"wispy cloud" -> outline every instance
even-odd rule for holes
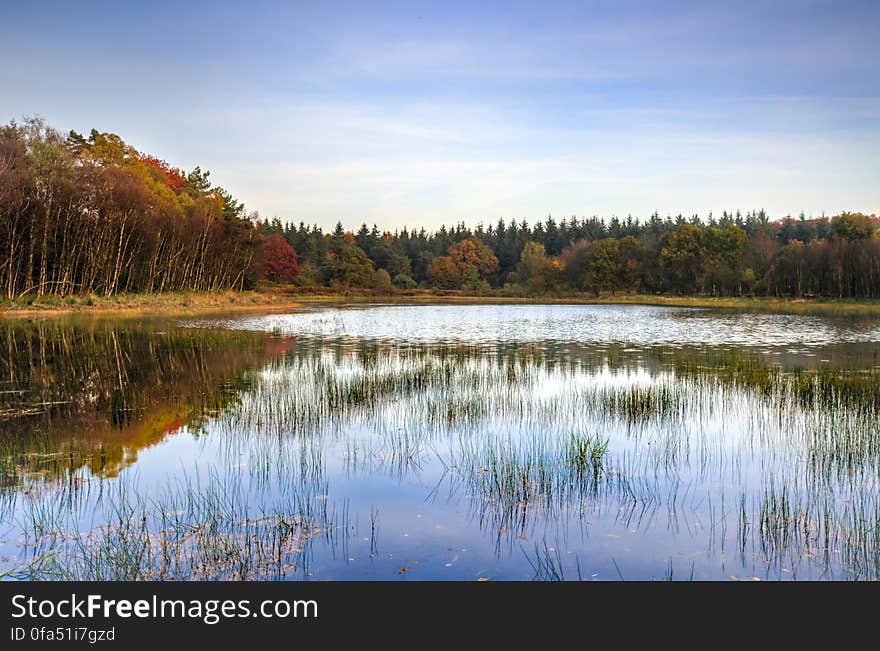
[[[880,8],[873,2],[743,3],[556,2],[539,4],[407,3],[360,4],[215,2],[209,10],[155,2],[149,8],[103,3],[59,4],[50,16],[13,0],[0,53],[11,65],[0,67],[0,109],[8,118],[38,112],[62,128],[111,130],[180,166],[211,168],[216,179],[265,215],[330,224],[362,219],[388,227],[504,217],[533,220],[552,214],[690,213],[763,207],[775,214],[880,208],[880,101]],[[83,38],[98,30],[103,38]]]

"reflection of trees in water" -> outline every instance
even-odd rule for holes
[[[249,383],[249,373],[280,345],[275,341],[270,352],[266,335],[228,331],[214,331],[132,323],[47,321],[0,323],[0,482],[14,486],[22,476],[59,477],[83,467],[98,476],[113,476],[136,459],[138,451],[155,444],[182,427],[196,428],[228,406]]]
[[[338,445],[345,474],[417,480],[422,471],[445,470],[427,498],[459,505],[499,549],[542,553],[541,569],[553,560],[555,541],[592,535],[591,550],[611,551],[619,543],[601,538],[599,532],[622,528],[636,536],[656,529],[734,557],[754,575],[775,576],[793,568],[810,576],[876,577],[880,550],[875,476],[880,458],[879,376],[870,372],[781,368],[760,351],[731,348],[639,348],[532,343],[493,346],[410,345],[352,339],[301,337],[297,340],[223,331],[38,325],[4,329],[3,389],[19,391],[0,396],[2,441],[23,442],[15,467],[57,476],[84,466],[103,476],[114,475],[139,450],[184,425],[197,428],[205,417],[224,412],[210,423],[211,438],[223,447],[219,467],[233,466],[246,453],[247,498],[278,497],[280,518],[248,542],[295,540],[303,533],[286,525],[325,521],[331,480],[323,473],[325,446]],[[180,526],[212,520],[188,513]],[[211,485],[222,492],[228,488],[225,479]],[[316,504],[326,511],[315,519]]]
[[[347,431],[344,468],[349,475],[418,477],[422,468],[439,463],[445,471],[428,498],[463,504],[479,528],[494,537],[497,549],[521,546],[523,542],[568,535],[570,524],[581,530],[589,520],[611,520],[632,533],[659,526],[671,535],[705,539],[710,551],[729,545],[735,530],[739,563],[761,577],[800,573],[815,577],[877,578],[880,559],[880,507],[875,490],[880,457],[880,376],[870,368],[791,367],[760,350],[659,347],[642,349],[606,346],[507,344],[497,346],[399,345],[340,339],[305,339],[279,370],[263,378],[234,416],[240,423],[255,424],[257,415],[269,412],[291,432]],[[573,459],[593,459],[593,454],[572,455],[565,445],[575,435],[612,435],[615,442],[596,473],[573,472]]]

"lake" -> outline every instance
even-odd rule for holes
[[[0,325],[0,574],[9,579],[481,580],[868,580],[880,574],[880,320],[643,306],[507,305],[377,305],[310,305],[290,313],[183,319],[103,318],[4,320]]]

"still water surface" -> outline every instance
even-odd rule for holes
[[[0,326],[0,570],[10,578],[440,579],[873,579],[880,573],[880,440],[878,364],[880,321],[639,306],[398,306],[310,307],[292,313],[185,320],[4,321]]]

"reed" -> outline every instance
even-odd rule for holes
[[[356,487],[379,479],[425,491],[419,498],[446,505],[493,542],[496,555],[522,550],[536,579],[570,579],[580,575],[578,557],[531,541],[576,538],[589,550],[596,529],[653,537],[665,544],[701,546],[706,559],[735,548],[742,573],[765,577],[877,579],[880,560],[880,377],[872,368],[785,367],[757,351],[659,348],[631,350],[620,346],[411,344],[330,337],[300,337],[281,353],[226,367],[211,350],[239,339],[200,343],[195,328],[174,351],[160,355],[168,367],[112,400],[112,389],[100,414],[123,415],[101,440],[59,436],[55,419],[86,412],[82,404],[36,415],[36,426],[19,428],[26,415],[7,416],[0,427],[0,522],[16,524],[8,537],[23,540],[19,555],[1,569],[20,578],[169,579],[307,579],[314,557],[355,556],[361,543],[363,556],[379,563],[379,512],[392,506],[359,502]],[[114,434],[143,424],[158,398],[149,387],[169,377],[174,387],[204,387],[203,397],[186,407],[186,417],[156,439],[127,437],[110,452]],[[130,473],[137,452],[176,438],[189,440],[198,452],[192,468],[170,471],[159,486],[145,485]],[[674,565],[666,549],[648,577],[688,578],[696,568]],[[601,551],[626,579],[638,576],[621,545]],[[101,378],[100,389],[114,387],[107,368],[85,365]],[[83,340],[110,346],[110,334],[93,334]],[[394,541],[397,534],[382,521],[381,542]],[[6,397],[4,415],[23,404],[19,397]],[[127,355],[142,350],[132,337]],[[156,334],[144,341],[159,347]],[[74,362],[59,367],[79,372]]]

